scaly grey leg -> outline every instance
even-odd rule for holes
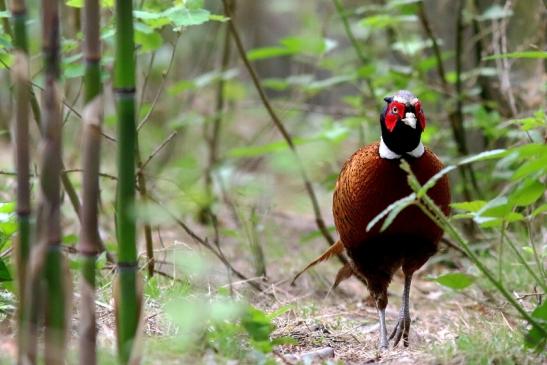
[[[383,308],[378,308],[378,310],[380,325],[379,330],[380,328],[380,348],[383,349],[387,349],[388,347],[387,331],[385,321],[385,307]]]
[[[408,341],[410,327],[411,321],[409,310],[409,301],[410,289],[412,278],[412,274],[409,275],[405,275],[405,279],[403,295],[403,301],[400,313],[398,322],[394,329],[389,338],[390,340],[394,338],[394,342],[393,347],[397,346],[402,336],[404,346],[408,347],[409,342]]]

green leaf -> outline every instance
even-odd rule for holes
[[[150,52],[159,49],[163,44],[163,39],[159,33],[155,32],[145,32],[135,29],[135,43],[140,46],[140,52]]]
[[[251,50],[247,52],[248,59],[252,61],[277,57],[284,56],[293,55],[295,52],[291,50],[284,47],[272,46],[273,47],[268,47],[256,48]]]
[[[481,58],[485,61],[487,60],[491,60],[503,58],[530,59],[543,59],[547,58],[547,51],[522,51],[520,52],[516,52],[500,54],[496,54],[488,56]]]
[[[392,47],[393,49],[400,52],[405,55],[410,56],[415,56],[421,51],[432,46],[432,42],[428,39],[426,40],[415,37],[417,38],[412,38],[392,43]],[[411,71],[411,69],[408,70]]]
[[[204,7],[204,0],[186,0],[182,2],[184,3],[184,5],[189,9],[199,9]]]
[[[511,123],[519,125],[525,131],[527,131],[545,126],[547,119],[544,112],[541,110],[539,110],[531,117],[520,119],[512,120]]]
[[[418,198],[422,197],[426,194],[428,190],[432,188],[442,177],[458,167],[467,164],[475,162],[480,161],[497,158],[501,157],[507,154],[507,151],[503,149],[497,149],[495,150],[485,151],[476,155],[470,156],[463,159],[455,165],[448,166],[443,169],[436,174],[427,181],[417,193]]]
[[[513,173],[512,178],[513,180],[517,180],[532,174],[543,172],[547,171],[547,156],[541,156],[537,159],[532,159],[525,162]]]
[[[546,343],[547,339],[539,328],[535,327],[531,327],[525,337],[525,342],[527,347],[536,349],[538,351],[544,350]],[[540,322],[543,329],[547,331],[547,301],[543,301],[543,303],[539,304],[532,313],[531,316],[538,320]]]
[[[271,340],[272,345],[298,345],[298,341],[291,337],[287,336],[283,336],[281,337],[275,338]]]
[[[466,288],[473,284],[476,278],[471,275],[463,273],[450,273],[439,276],[433,280],[444,286],[456,290],[461,290]]]
[[[10,36],[6,34],[0,34],[0,48],[6,49],[10,49],[12,46],[12,40]]]
[[[486,201],[480,200],[476,200],[474,201],[466,202],[462,202],[452,203],[451,206],[452,208],[469,212],[476,212],[480,210],[486,203]]]
[[[516,206],[527,206],[533,204],[537,200],[544,194],[545,190],[545,185],[537,180],[533,180],[524,184],[517,188],[514,192],[509,195],[509,199],[512,204]]]
[[[539,156],[541,157],[547,155],[547,145],[538,143],[531,143],[509,149],[506,152],[511,153],[516,152],[520,158],[535,157]]]
[[[531,216],[534,217],[545,212],[547,212],[547,203],[545,203],[543,204],[537,208],[532,212]]]
[[[479,161],[483,161],[486,160],[499,158],[503,156],[507,153],[505,149],[494,149],[496,150],[491,150],[482,152],[476,155],[475,155],[465,158],[458,163],[458,166],[462,165]]]
[[[0,221],[0,231],[9,237],[14,234],[17,230],[17,224],[15,220],[11,220],[7,221]]]
[[[502,217],[476,216],[472,219],[483,228],[494,228],[501,227],[505,223],[509,223],[513,222],[522,221],[525,217],[520,213],[514,212],[510,212]]]
[[[334,48],[336,44],[336,42],[332,40],[319,37],[287,37],[282,39],[279,43],[286,48],[296,54],[305,54],[318,56]]]
[[[403,202],[396,205],[390,212],[386,218],[380,230],[382,232],[386,230],[392,223],[402,210],[415,203],[415,199],[408,199]]]
[[[253,340],[259,342],[266,341],[269,343],[270,336],[274,329],[274,327],[267,315],[262,311],[256,308],[249,306],[243,315],[241,319],[241,323],[248,333]]]
[[[78,236],[74,234],[71,234],[64,236],[62,240],[63,244],[74,246],[78,241]]]
[[[157,20],[162,18],[166,18],[166,13],[164,12],[154,12],[150,11],[134,10],[133,13],[134,17],[138,19],[147,20]]]
[[[9,53],[0,53],[0,60],[2,61],[0,64],[0,68],[2,68],[11,67],[11,66],[13,62],[13,58],[11,54]]]
[[[398,208],[400,206],[405,207],[409,205],[408,203],[414,202],[417,194],[413,193],[392,203],[376,216],[369,222],[366,228],[367,231],[370,231],[376,224],[393,210]]]
[[[179,27],[184,27],[188,26],[199,25],[209,21],[210,17],[210,12],[205,9],[194,9],[180,8],[175,11],[169,14],[169,17],[174,24]]]
[[[63,74],[64,78],[69,79],[78,78],[82,77],[85,73],[85,68],[84,64],[80,63],[70,63],[72,64],[68,64],[63,67]]]
[[[229,21],[230,18],[226,17],[223,15],[214,14],[210,14],[209,16],[209,20],[222,22],[226,22]]]
[[[475,215],[472,213],[461,213],[459,214],[454,214],[450,216],[450,219],[455,220],[471,219],[474,218]]]
[[[266,316],[270,319],[271,320],[272,320],[284,314],[293,309],[294,309],[294,305],[285,305],[283,306],[282,306],[276,310]]]
[[[266,88],[273,89],[271,90],[281,91],[285,90],[290,86],[288,81],[284,79],[278,78],[269,78],[263,80],[262,85]]]
[[[336,42],[330,39],[311,37],[286,37],[279,41],[280,46],[272,46],[256,48],[247,52],[247,56],[251,61],[299,54],[314,56],[318,56],[327,52],[334,48],[336,46]]]
[[[0,260],[0,282],[7,282],[12,280],[12,278],[10,274],[7,266],[2,259],[1,257]]]
[[[77,8],[83,8],[83,0],[67,0],[66,3],[67,6]]]
[[[401,15],[382,14],[375,15],[363,18],[359,23],[362,27],[380,29],[388,27],[395,27],[403,22],[414,22],[418,20],[418,17],[414,15]]]
[[[14,202],[7,202],[5,203],[0,203],[0,213],[11,214],[11,213],[15,213],[16,205],[16,203]]]
[[[512,207],[508,200],[504,195],[499,197],[495,198],[485,204],[477,213],[478,216],[493,217],[497,217],[501,218],[507,216],[511,211]]]

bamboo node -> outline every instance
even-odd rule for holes
[[[98,95],[89,102],[86,105],[82,112],[82,118],[84,125],[96,127],[100,128],[102,124],[103,116],[103,100],[102,96]]]
[[[135,261],[131,262],[119,262],[117,263],[117,267],[118,271],[134,271],[138,270],[138,261]]]

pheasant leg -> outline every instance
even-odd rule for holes
[[[402,338],[404,347],[408,347],[409,341],[408,342],[411,320],[409,310],[409,298],[411,282],[412,278],[412,274],[408,275],[405,275],[405,279],[403,295],[403,301],[399,316],[398,322],[390,335],[389,340],[394,339],[393,347],[396,347]]]
[[[380,348],[382,349],[386,349],[388,348],[388,344],[387,331],[385,321],[385,307],[383,308],[378,308],[378,312],[380,324],[379,331],[380,329]]]

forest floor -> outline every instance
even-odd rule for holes
[[[325,250],[325,242],[319,239],[304,245],[287,238],[287,250],[269,270],[271,298],[258,297],[254,302],[259,307],[269,311],[276,310],[282,306],[291,306],[291,310],[276,320],[277,329],[273,336],[288,336],[297,340],[297,345],[286,345],[279,347],[280,363],[293,363],[294,356],[329,348],[333,350],[332,362],[346,364],[447,364],[490,363],[515,364],[547,362],[547,357],[539,358],[524,349],[519,327],[522,322],[494,305],[479,291],[454,292],[429,279],[451,270],[441,261],[452,254],[444,244],[437,255],[415,274],[411,290],[411,313],[412,323],[408,348],[402,347],[402,341],[394,349],[391,342],[388,350],[378,350],[379,328],[376,306],[362,283],[353,277],[343,282],[333,291],[329,290],[341,265],[335,258],[314,267],[298,279],[294,287],[289,285],[293,275]],[[403,277],[400,270],[395,276],[388,290],[389,302],[386,312],[388,336],[396,324],[403,292]],[[292,237],[298,236],[305,227],[293,224]],[[289,218],[285,223],[279,223],[286,228],[298,220]],[[312,228],[313,220],[308,220],[308,229]],[[312,363],[323,363],[318,357]]]
[[[304,226],[285,216],[279,227],[272,227],[274,232],[283,232],[273,238],[278,242],[288,242],[281,247],[265,246],[268,279],[251,278],[261,283],[265,290],[259,293],[249,288],[247,283],[233,279],[231,286],[234,297],[239,298],[268,313],[286,307],[285,312],[274,320],[276,327],[273,338],[287,336],[295,340],[294,344],[277,346],[274,352],[276,361],[280,364],[312,363],[365,364],[528,364],[547,363],[547,357],[523,350],[521,331],[522,322],[484,300],[478,300],[476,292],[458,293],[442,287],[427,278],[450,270],[434,259],[415,275],[411,291],[411,317],[410,346],[378,350],[378,319],[375,307],[362,283],[353,278],[345,281],[332,292],[330,288],[340,265],[335,258],[306,272],[293,286],[289,286],[292,276],[310,260],[320,254],[327,246],[320,238],[303,243],[299,240],[289,240],[313,229],[313,220],[306,220]],[[182,356],[179,348],[174,350],[158,345],[157,341],[172,335],[172,325],[168,324],[164,300],[146,296],[145,303],[143,364],[236,364],[241,363],[212,353],[207,348]],[[98,294],[97,305],[100,346],[109,354],[101,364],[114,364],[115,338],[114,306],[111,283],[108,277]],[[227,239],[223,243],[225,253],[235,267],[246,273],[252,272],[250,250]],[[398,272],[389,289],[389,303],[386,314],[389,334],[395,324],[401,303],[402,277]],[[0,324],[0,364],[11,363],[2,361],[3,357],[14,358],[16,350],[12,320]],[[195,286],[211,288],[228,287],[226,269],[212,257],[210,262],[214,268],[208,277],[199,279]],[[167,248],[180,245],[189,251],[203,251],[174,229],[163,231],[163,242]],[[78,294],[74,296],[75,313],[71,328],[71,349],[77,349],[78,316],[77,312]],[[303,353],[327,352],[327,358],[314,357],[310,360],[298,362]],[[438,256],[446,255],[447,248],[443,247]],[[157,291],[165,290],[158,285]],[[70,355],[74,361],[75,351]]]

